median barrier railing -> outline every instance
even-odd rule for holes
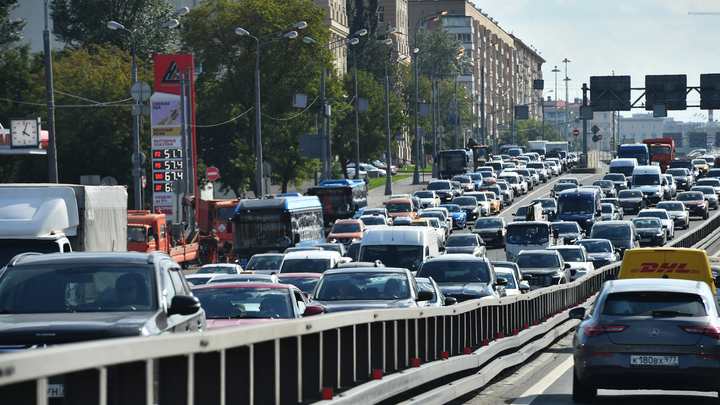
[[[57,379],[63,383],[65,404],[296,404],[332,399],[334,403],[373,403],[386,400],[425,383],[456,372],[481,370],[484,377],[463,385],[469,390],[480,387],[509,365],[518,364],[551,343],[554,337],[570,329],[573,323],[568,322],[567,311],[592,299],[608,275],[618,275],[620,263],[598,269],[573,283],[539,289],[524,295],[495,299],[474,300],[447,307],[431,308],[372,310],[320,315],[308,318],[196,333],[114,339],[72,344],[0,355],[0,404],[47,404],[49,383],[55,391]],[[715,214],[706,224],[673,242],[676,247],[691,246],[703,236],[708,235],[720,224],[720,215]]]

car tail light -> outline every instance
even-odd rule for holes
[[[689,333],[695,334],[699,334],[704,335],[717,340],[720,340],[720,327],[680,327],[685,331]]]
[[[614,326],[602,326],[592,325],[590,326],[586,326],[582,328],[583,332],[589,337],[595,337],[607,333],[614,333],[621,332],[629,326],[612,325]]]

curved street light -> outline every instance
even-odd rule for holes
[[[136,37],[136,32],[147,29],[156,25],[167,18],[184,16],[189,13],[189,7],[182,7],[173,12],[170,16],[164,17],[152,23],[132,31],[118,22],[112,21],[107,21],[107,27],[112,30],[119,30],[131,33],[132,49],[131,82],[134,85],[137,81],[136,46],[136,40],[143,37],[154,33],[161,29],[171,29],[175,28],[179,25],[179,21],[175,19],[166,22],[154,30],[145,33]],[[133,115],[134,151],[133,168],[135,203],[135,210],[142,210],[142,178],[140,166],[140,115]],[[133,100],[134,109],[142,102]]]
[[[256,121],[256,184],[256,198],[262,198],[264,194],[263,173],[262,137],[261,124],[260,84],[259,65],[259,55],[261,46],[283,39],[291,39],[296,38],[299,34],[293,29],[303,29],[307,27],[307,23],[302,21],[288,28],[274,32],[258,38],[252,35],[246,30],[239,27],[234,30],[235,34],[239,36],[246,36],[252,38],[256,41],[256,55],[255,78],[255,99]],[[261,40],[272,36],[276,36],[288,30],[292,30],[284,34],[280,37],[261,43]]]

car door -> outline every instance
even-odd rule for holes
[[[202,309],[193,314],[187,315],[175,314],[168,316],[168,312],[172,306],[173,300],[176,296],[192,296],[190,289],[183,277],[179,265],[171,260],[163,260],[160,266],[161,307],[165,308],[165,312],[160,316],[165,319],[163,323],[159,322],[158,326],[166,333],[182,333],[202,331],[206,330],[205,315]]]

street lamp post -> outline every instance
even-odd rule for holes
[[[332,159],[331,148],[331,140],[326,130],[326,113],[325,84],[325,52],[326,48],[329,50],[337,48],[341,46],[355,45],[359,42],[359,38],[352,38],[348,40],[344,38],[332,42],[328,41],[327,45],[322,45],[318,43],[313,39],[309,37],[304,37],[303,42],[310,44],[320,46],[322,49],[321,76],[321,108],[322,134],[325,139],[326,151],[323,161],[323,180],[329,180],[331,177],[331,163]],[[342,41],[347,41],[343,44],[339,45],[335,48],[331,48],[332,45]],[[355,169],[358,171],[359,167]]]
[[[356,60],[358,55],[358,48],[355,48],[355,51],[353,52],[354,74],[355,100],[355,142],[356,146],[355,163],[355,173],[354,178],[359,180],[359,167],[360,161],[359,154],[359,101],[358,97],[357,74]],[[360,55],[378,47],[378,46],[391,44],[393,39],[387,38],[386,39],[379,41],[377,45],[368,49],[363,50]],[[368,32],[364,29],[354,34],[354,35],[363,36]],[[368,42],[365,42],[359,46],[362,46]],[[391,169],[388,165],[388,171]]]
[[[392,152],[391,149],[390,130],[389,89],[389,84],[388,71],[387,71],[389,60],[392,56],[392,50],[389,57],[385,60],[385,76],[384,78],[385,82],[386,122],[386,162],[391,161]],[[386,163],[387,167],[386,176],[386,182],[385,195],[392,195],[392,174],[390,170],[390,164]],[[410,57],[405,56],[399,60],[405,60]],[[417,161],[416,166],[417,168]]]
[[[436,21],[439,19],[439,15],[446,15],[448,10],[442,10],[442,11],[423,17],[416,22],[413,38],[414,40],[413,53],[415,54],[414,63],[415,98],[415,106],[414,110],[415,116],[415,165],[412,184],[416,185],[420,183],[419,176],[419,123],[418,101],[419,103],[418,94],[418,59],[417,36],[417,32],[421,23],[429,18],[432,21]]]
[[[241,28],[236,28],[235,33],[240,36],[247,36],[254,39],[256,43],[255,87],[256,132],[256,161],[257,165],[256,170],[256,198],[262,198],[264,194],[263,173],[262,135],[261,128],[261,115],[260,92],[259,58],[259,54],[261,45],[265,45],[276,41],[283,38],[288,38],[292,39],[298,36],[297,31],[291,31],[285,34],[281,38],[277,38],[260,44],[261,40],[291,29],[303,29],[307,27],[307,23],[301,22],[290,27],[264,36],[259,38],[252,35],[247,31]]]
[[[142,182],[140,148],[140,116],[139,112],[141,101],[137,100],[133,100],[133,125],[134,143],[133,166],[135,209],[142,210]],[[178,9],[169,16],[160,19],[144,27],[134,30],[127,29],[121,24],[114,21],[108,21],[107,27],[112,30],[119,30],[131,33],[132,49],[131,82],[134,85],[137,81],[137,74],[136,53],[135,49],[136,39],[135,33],[140,30],[144,30],[154,26],[168,18],[177,16],[178,17],[186,15],[189,11],[189,7],[183,7]],[[171,29],[176,27],[180,24],[176,19],[172,19],[156,29],[139,36],[138,39],[156,32],[160,29],[168,28]]]

